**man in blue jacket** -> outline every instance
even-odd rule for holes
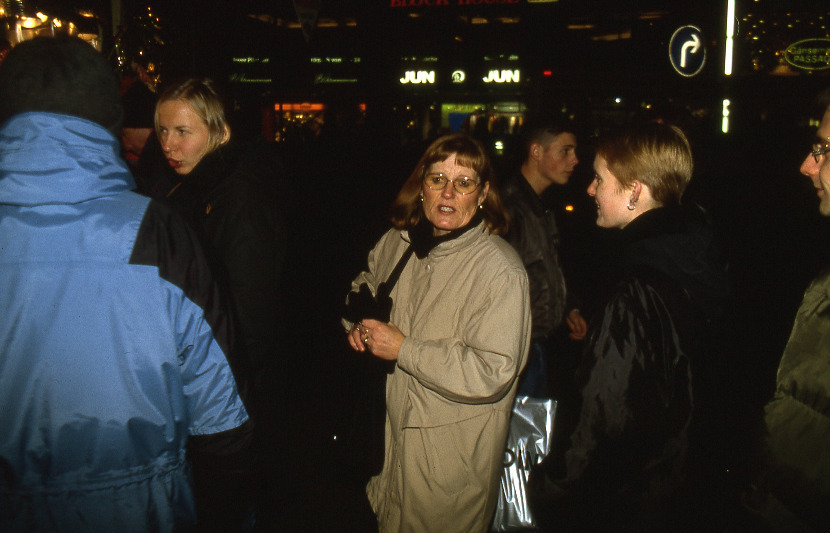
[[[187,529],[197,521],[222,531],[237,527],[247,510],[238,495],[248,487],[250,424],[227,356],[232,354],[232,330],[197,240],[182,220],[158,203],[129,191],[136,186],[119,153],[118,134],[122,113],[116,76],[100,54],[80,39],[41,37],[16,45],[0,67],[0,481],[0,531],[174,531]],[[223,495],[207,490],[201,501],[199,486],[221,486]],[[191,482],[191,453],[197,496]]]

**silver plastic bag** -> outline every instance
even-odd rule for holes
[[[527,484],[531,468],[540,462],[549,454],[553,432],[553,424],[557,401],[550,399],[541,399],[524,396],[515,398],[510,424],[505,454],[504,469],[500,483],[500,492],[495,514],[490,531],[495,532],[517,531],[533,529],[537,526],[531,514],[527,495]]]

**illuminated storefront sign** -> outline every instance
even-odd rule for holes
[[[248,72],[234,72],[229,75],[229,81],[234,83],[255,84],[270,84],[274,80],[268,74]],[[244,65],[254,67],[261,65],[268,66],[270,63],[270,58],[266,57],[258,57],[247,56],[243,57],[232,57],[232,63],[239,65]]]
[[[786,48],[784,56],[786,61],[791,65],[796,68],[807,70],[821,70],[830,68],[830,39],[822,38],[816,38],[799,41]]]
[[[337,77],[330,74],[324,73],[315,75],[313,83],[316,85],[327,84],[351,84],[358,83],[358,78]]]
[[[269,77],[254,77],[244,73],[234,73],[229,76],[229,81],[235,83],[262,84],[268,84],[272,83],[273,79]]]
[[[453,84],[460,84],[465,82],[466,76],[465,71],[461,70],[457,70],[452,72],[451,76],[451,80]]]
[[[421,71],[406,71],[403,77],[398,81],[402,84],[435,84],[435,71],[433,70],[429,71],[423,70]]]
[[[252,57],[233,57],[232,60],[234,63],[249,64],[266,64],[270,63],[270,58],[264,57],[266,58]]]
[[[490,70],[487,75],[481,79],[486,83],[519,83],[520,79],[520,71],[516,69],[514,70]]]
[[[456,6],[479,5],[506,4],[519,4],[521,0],[390,0],[390,7],[395,8],[422,7],[435,7]]]

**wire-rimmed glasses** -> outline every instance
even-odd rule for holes
[[[821,157],[830,152],[830,147],[826,144],[818,143],[814,143],[811,149],[811,153],[817,165],[820,163]]]
[[[465,176],[461,176],[454,179],[450,179],[442,173],[429,173],[424,178],[425,183],[431,190],[443,190],[446,186],[448,182],[452,183],[453,187],[459,194],[464,195],[470,194],[476,190],[480,184],[472,178]]]

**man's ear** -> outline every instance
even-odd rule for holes
[[[535,160],[539,159],[544,151],[542,146],[538,143],[535,142],[530,144],[530,157]]]

